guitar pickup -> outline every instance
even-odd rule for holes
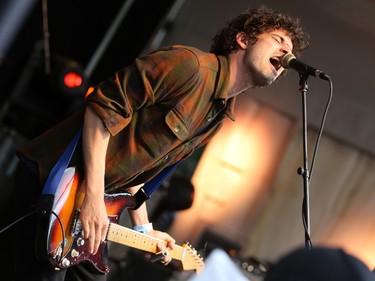
[[[72,237],[82,236],[84,235],[83,230],[82,224],[79,218],[80,211],[79,213],[78,209],[74,218],[73,227],[73,228],[71,233]]]

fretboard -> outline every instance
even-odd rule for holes
[[[108,232],[107,236],[107,240],[111,241],[134,248],[145,251],[153,253],[157,253],[159,251],[157,247],[158,244],[166,245],[165,241],[136,231],[132,229],[116,224],[110,223]],[[185,248],[175,244],[173,250],[168,250],[172,258],[177,260],[182,261],[186,250]]]

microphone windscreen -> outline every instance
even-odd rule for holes
[[[290,68],[289,64],[291,61],[292,60],[297,58],[291,53],[288,53],[284,55],[281,59],[281,63],[282,67],[286,68],[284,69],[288,69]]]

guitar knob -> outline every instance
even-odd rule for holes
[[[62,261],[63,268],[64,267],[69,267],[70,263],[71,262],[67,259],[65,257]]]
[[[79,256],[79,252],[74,249],[72,249],[71,254],[72,257],[74,258]]]
[[[85,244],[85,240],[81,238],[78,238],[77,241],[77,245],[79,246],[83,246]]]

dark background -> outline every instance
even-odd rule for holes
[[[156,1],[148,0],[133,1],[97,64],[88,77],[84,77],[84,85],[74,92],[66,92],[60,88],[59,72],[63,69],[73,67],[84,72],[104,38],[121,8],[127,0],[93,1],[53,0],[47,1],[47,21],[43,21],[43,1],[35,1],[23,18],[15,19],[0,26],[0,32],[13,27],[14,20],[18,21],[19,27],[9,40],[5,53],[0,52],[0,154],[0,211],[2,215],[0,222],[0,231],[17,219],[12,214],[14,195],[12,189],[17,160],[15,153],[16,148],[44,131],[80,108],[84,100],[84,95],[89,86],[109,77],[117,70],[129,64],[141,53],[175,1],[171,0]],[[8,253],[1,256],[1,279],[12,280],[12,248],[14,229],[11,228],[0,234],[1,240],[0,253]],[[7,9],[17,2],[22,5],[26,2],[11,0],[5,0],[0,2],[0,21],[6,18]],[[46,62],[44,44],[49,44],[51,72],[47,74],[45,66]],[[48,34],[42,27],[48,23]],[[111,277],[115,281],[120,275]],[[116,272],[116,265],[113,265],[113,272]],[[157,269],[153,274],[159,274]],[[134,267],[140,265],[132,263]],[[117,272],[122,267],[118,266]]]
[[[85,77],[85,83],[78,94],[67,96],[58,88],[59,84],[57,72],[61,70],[61,61],[56,58],[63,58],[64,62],[71,61],[81,68],[83,72],[106,35],[125,1],[121,0],[105,1],[47,1],[47,14],[42,12],[43,1],[36,1],[10,45],[8,50],[0,66],[0,104],[2,104],[3,122],[7,126],[15,128],[21,134],[27,137],[32,138],[76,110],[81,105],[82,97],[88,86],[96,83],[110,76],[117,70],[131,63],[135,57],[139,55],[162,20],[173,4],[174,0],[153,1],[149,0],[134,1],[125,15],[94,69],[90,73],[90,77]],[[46,75],[44,46],[45,42],[49,45],[51,72]],[[48,34],[44,28],[48,24]],[[3,108],[7,104],[7,109]]]

